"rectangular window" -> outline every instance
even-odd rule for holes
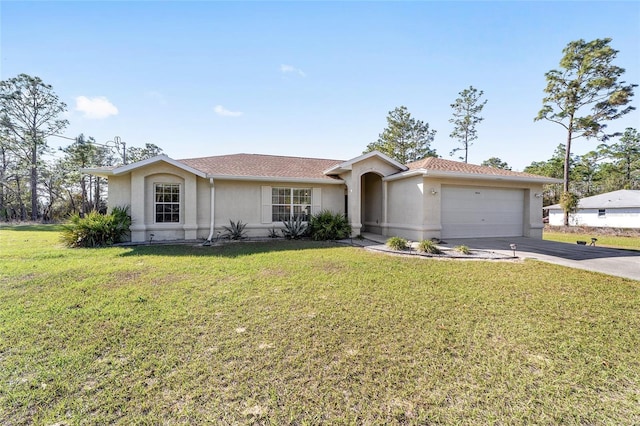
[[[294,219],[300,216],[303,221],[308,221],[310,216],[311,208],[312,191],[311,188],[280,188],[274,187],[272,190],[272,222],[279,222]]]
[[[598,217],[605,217],[606,215],[606,209],[599,209],[598,212]]]
[[[176,223],[180,222],[180,184],[155,184],[155,223]]]

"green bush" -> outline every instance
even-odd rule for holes
[[[419,242],[418,247],[418,251],[431,254],[442,254],[442,251],[437,247],[433,241],[429,240],[423,240]]]
[[[406,239],[399,237],[392,237],[387,240],[386,245],[390,248],[394,250],[406,250],[408,247],[408,242]]]
[[[222,236],[231,240],[238,240],[242,239],[246,237],[246,231],[244,230],[247,224],[239,220],[236,222],[230,220],[230,226],[222,226],[225,232]]]
[[[131,224],[131,219],[128,213],[128,207],[115,207],[110,214],[103,215],[96,211],[91,212],[82,217],[77,213],[72,216],[67,224],[63,226],[63,229],[61,238],[64,244],[69,247],[97,247],[111,245],[123,241],[125,237],[129,234],[129,228]]]
[[[312,216],[309,223],[309,230],[312,239],[317,241],[326,240],[337,240],[347,238],[351,235],[352,228],[347,218],[342,214],[338,213],[334,213],[328,210],[324,210]]]
[[[279,236],[279,235],[276,228],[274,227],[272,227],[272,228],[268,230],[268,237],[271,238],[278,238]]]
[[[470,248],[465,245],[461,245],[459,246],[454,247],[454,251],[455,250],[463,254],[467,255],[471,254]]]
[[[305,236],[308,229],[307,224],[302,220],[302,216],[298,216],[293,219],[283,221],[284,227],[281,231],[284,237],[288,239],[299,239]]]

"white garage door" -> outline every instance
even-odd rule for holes
[[[491,237],[523,236],[524,203],[524,190],[518,189],[507,189],[478,187],[442,186],[441,195],[441,208],[442,238]]]

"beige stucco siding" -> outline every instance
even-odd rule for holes
[[[270,229],[283,227],[281,222],[272,222],[270,217],[271,213],[271,188],[277,187],[294,188],[311,188],[313,196],[320,199],[312,199],[313,210],[329,210],[336,213],[344,213],[344,185],[328,185],[324,184],[277,182],[222,180],[218,179],[214,181],[215,191],[215,227],[214,236],[224,233],[223,226],[228,226],[231,219],[235,222],[239,220],[246,224],[247,236],[267,236]],[[269,217],[263,219],[263,206],[266,210],[264,214]],[[205,233],[201,231],[202,238],[206,237]],[[203,210],[209,211],[205,206]]]
[[[258,182],[226,181],[216,180],[214,184],[215,186],[215,221],[216,227],[228,226],[231,219],[235,222],[239,220],[248,225],[250,230],[259,227],[261,219],[261,190],[262,184]]]
[[[123,176],[110,176],[108,179],[108,206],[110,212],[115,207],[131,207],[131,186],[130,175],[125,175]]]
[[[387,182],[387,210],[386,235],[391,236],[398,236],[416,240],[421,239],[423,230],[424,206],[423,208],[424,188],[423,178],[420,176],[414,176],[404,179],[391,181]]]

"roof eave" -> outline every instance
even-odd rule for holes
[[[113,175],[113,169],[95,168],[82,168],[81,167],[80,172],[100,177],[108,178],[108,177]]]
[[[522,182],[544,184],[551,184],[562,183],[564,180],[552,178],[533,176],[515,176],[505,175],[483,174],[478,174],[459,172],[424,170],[424,174],[428,177],[434,177],[451,178],[471,180],[500,181],[505,181]]]
[[[543,184],[562,183],[563,181],[559,179],[543,177],[516,176],[500,175],[474,174],[470,173],[441,171],[424,169],[415,169],[392,175],[383,178],[384,181],[390,181],[412,177],[421,175],[425,177],[440,178],[451,178],[469,180],[502,181],[522,182]]]
[[[426,171],[422,169],[417,169],[419,170],[410,170],[387,176],[382,178],[382,181],[392,181],[407,178],[418,176],[426,176]]]

